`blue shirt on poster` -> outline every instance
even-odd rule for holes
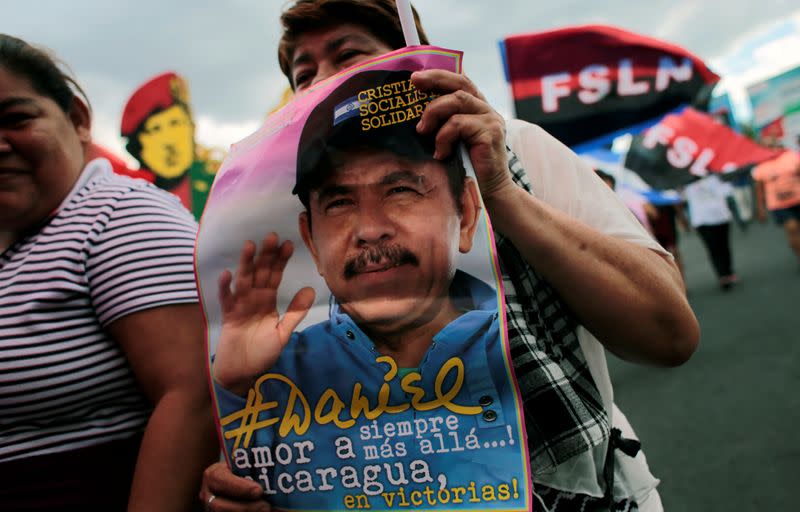
[[[416,372],[421,379],[413,385],[425,391],[421,404],[436,399],[436,380],[441,372],[440,394],[459,388],[449,403],[472,408],[469,414],[461,414],[442,407],[424,411],[409,407],[399,412],[385,412],[369,420],[365,414],[352,414],[354,387],[359,385],[370,410],[375,410],[381,385],[389,386],[388,406],[410,404],[412,395],[402,387],[400,374],[386,382],[391,365],[381,360],[374,344],[334,302],[329,319],[294,333],[271,372],[286,379],[269,379],[260,385],[264,403],[275,402],[254,416],[240,413],[252,404],[215,384],[227,451],[231,456],[235,473],[260,481],[272,505],[293,510],[347,510],[357,495],[374,510],[399,509],[427,510],[448,509],[512,510],[524,508],[527,499],[517,490],[524,489],[526,455],[511,382],[504,358],[495,290],[479,279],[458,270],[449,291],[452,298],[465,312],[435,335]],[[279,428],[289,414],[300,424],[307,420],[307,428],[300,436],[295,428],[281,438]],[[356,418],[351,427],[341,428],[331,421],[321,425],[315,418],[315,413],[337,416],[342,422]],[[458,370],[451,364],[454,357],[463,363],[463,383],[458,387]],[[331,389],[345,406],[332,413]],[[256,421],[274,424],[253,430]],[[488,499],[482,488],[492,486]],[[298,390],[308,405],[296,399]],[[248,431],[253,431],[248,443],[244,442]],[[449,371],[441,371],[450,360]]]

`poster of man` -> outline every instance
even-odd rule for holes
[[[435,66],[460,72],[460,53],[438,49],[403,50],[349,70],[319,85],[271,116],[260,131],[236,146],[220,170],[199,232],[197,260],[198,275],[208,326],[210,365],[226,453],[235,473],[259,481],[270,504],[284,510],[529,510],[530,488],[528,456],[517,388],[510,368],[507,337],[491,231],[469,161],[458,155],[442,160],[434,158],[434,139],[418,135],[415,124],[431,97],[415,89],[410,80],[411,71]]]
[[[184,206],[198,218],[203,210],[216,168],[201,156],[205,151],[195,143],[195,126],[189,101],[189,89],[185,79],[173,72],[166,72],[151,79],[136,89],[125,105],[121,122],[121,135],[127,139],[126,150],[140,163],[140,170],[152,174],[152,181],[159,187],[171,192],[180,198]]]

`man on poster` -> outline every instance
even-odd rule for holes
[[[458,268],[457,254],[470,252],[481,212],[477,183],[467,175],[458,155],[441,162],[432,158],[434,139],[417,135],[415,113],[430,99],[410,85],[410,72],[367,71],[350,78],[313,109],[300,137],[294,191],[306,208],[299,216],[300,234],[332,296],[330,319],[295,332],[314,301],[314,289],[298,290],[281,319],[276,297],[293,245],[270,232],[258,252],[250,241],[241,252],[234,293],[229,272],[221,277],[222,330],[213,369],[225,440],[236,471],[260,481],[270,501],[285,508],[348,508],[359,499],[375,508],[392,507],[392,500],[382,495],[404,488],[414,506],[453,505],[520,510],[525,501],[517,502],[525,485],[521,432],[509,373],[503,354],[495,289]],[[294,460],[277,457],[280,444],[301,449]],[[256,464],[264,449],[275,450],[277,465]],[[304,479],[304,469],[326,478]],[[485,460],[477,468],[473,463],[475,456]],[[468,503],[469,485],[475,494]]]

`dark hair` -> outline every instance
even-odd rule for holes
[[[398,49],[406,46],[396,6],[395,0],[298,0],[281,15],[283,31],[278,50],[278,58],[281,69],[294,88],[291,72],[291,62],[298,38],[306,33],[346,23],[359,25],[392,49]],[[429,44],[427,37],[421,25],[417,11],[412,7],[416,26],[421,44]]]
[[[64,70],[69,68],[49,51],[34,46],[21,39],[5,34],[0,33],[0,67],[4,68],[18,76],[26,78],[36,92],[53,100],[65,114],[71,113],[73,99],[77,92],[86,104],[90,109],[90,104],[84,91],[68,71]]]

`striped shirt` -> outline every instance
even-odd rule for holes
[[[137,387],[135,377],[119,345],[109,335],[105,328],[121,317],[152,307],[197,302],[193,265],[193,251],[197,223],[175,197],[145,182],[115,175],[105,159],[89,162],[75,186],[56,212],[33,232],[28,233],[0,254],[0,440],[0,462],[82,448],[139,434],[147,421],[151,407]]]

